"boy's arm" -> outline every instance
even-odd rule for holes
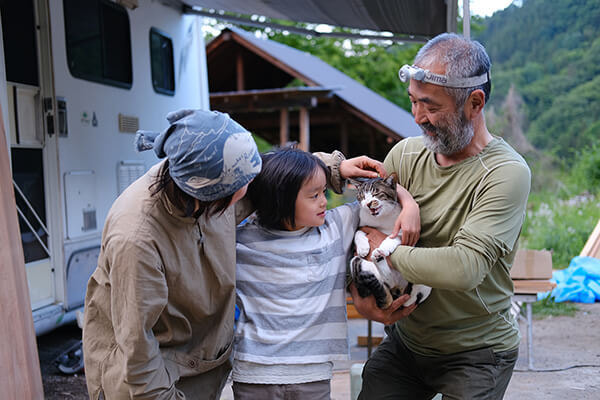
[[[331,175],[329,185],[337,194],[342,194],[345,184],[345,179],[358,177],[373,178],[380,176],[384,177],[388,175],[383,167],[383,163],[365,156],[361,156],[348,159],[339,151],[335,150],[331,153],[317,152],[313,154],[324,162],[330,171]]]
[[[388,236],[391,238],[395,238],[401,230],[401,245],[415,246],[419,238],[421,226],[420,217],[420,210],[418,205],[411,195],[404,187],[397,185],[397,189],[398,199],[402,207],[402,210],[395,222],[393,232]]]

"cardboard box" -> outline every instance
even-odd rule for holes
[[[550,251],[544,250],[536,250],[522,249],[517,251],[513,265],[510,272],[511,278],[515,280],[522,279],[544,280],[552,278],[552,256]]]

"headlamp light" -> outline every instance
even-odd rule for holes
[[[467,88],[479,86],[489,81],[489,72],[478,76],[465,78],[453,77],[449,77],[445,75],[437,74],[433,73],[428,70],[412,65],[413,66],[407,65],[402,66],[398,72],[399,79],[403,82],[407,82],[411,79],[426,83],[429,83],[441,86],[456,88]]]

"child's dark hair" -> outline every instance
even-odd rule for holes
[[[318,158],[310,153],[301,150],[288,148],[262,154],[262,170],[248,186],[248,195],[256,210],[258,222],[266,228],[283,230],[287,226],[295,227],[295,206],[298,193],[303,183],[314,175],[320,167],[329,178],[329,171],[325,164]]]
[[[175,207],[183,212],[186,217],[190,217],[199,218],[204,212],[208,212],[209,216],[219,213],[223,213],[232,201],[233,194],[229,195],[224,198],[209,202],[204,202],[199,200],[199,208],[195,212],[196,204],[196,199],[183,191],[174,182],[169,173],[169,162],[167,159],[160,170],[156,180],[150,187],[151,194],[154,195],[164,191],[171,202]]]

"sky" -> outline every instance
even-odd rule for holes
[[[502,10],[510,5],[514,0],[470,0],[469,4],[470,10],[471,15],[477,15],[483,17],[491,16],[495,11]],[[458,2],[459,6],[459,14],[462,15],[463,1],[459,0]]]

